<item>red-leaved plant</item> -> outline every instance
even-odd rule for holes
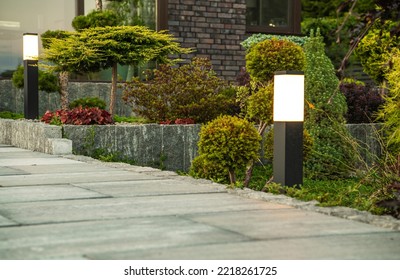
[[[91,125],[96,124],[100,125],[113,124],[114,122],[112,117],[110,113],[104,110],[97,108],[87,108],[78,107],[68,110],[58,110],[54,112],[48,111],[44,114],[40,121],[51,124],[61,124],[84,125]]]

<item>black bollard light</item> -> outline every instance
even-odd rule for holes
[[[275,73],[274,78],[274,102],[273,107],[274,129],[274,136],[273,181],[284,186],[299,186],[303,184],[303,133],[304,111],[304,73],[299,71],[280,71]]]
[[[26,119],[37,119],[39,115],[38,80],[38,33],[23,33],[23,51],[24,73],[24,115]]]

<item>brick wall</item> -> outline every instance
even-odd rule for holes
[[[213,68],[218,74],[228,80],[234,81],[241,68],[245,65],[245,53],[240,44],[245,38],[246,30],[246,0],[168,0],[168,29],[179,41],[183,47],[191,47],[196,51],[183,57],[188,60],[195,56],[206,57],[212,61]]]

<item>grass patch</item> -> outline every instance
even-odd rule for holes
[[[23,119],[24,117],[24,115],[22,114],[15,113],[7,111],[1,111],[0,114],[0,118],[7,119]]]
[[[388,213],[387,209],[375,206],[377,202],[389,197],[384,187],[377,184],[371,184],[363,183],[363,179],[356,178],[337,180],[317,180],[304,179],[303,186],[297,187],[283,187],[275,183],[265,184],[272,176],[272,169],[271,165],[259,165],[255,167],[252,179],[249,187],[254,190],[268,192],[276,194],[283,194],[300,200],[307,201],[315,200],[319,202],[319,206],[325,207],[336,206],[343,206],[364,211],[368,211],[374,214],[382,215]]]
[[[128,117],[116,115],[114,115],[113,118],[116,123],[136,123],[140,124],[149,123],[150,121],[144,118],[140,117]]]

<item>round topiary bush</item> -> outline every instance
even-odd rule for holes
[[[196,174],[201,177],[204,177],[204,171],[211,170],[211,165],[216,170],[228,170],[229,178],[232,185],[236,182],[236,172],[241,169],[245,168],[249,161],[258,158],[260,146],[261,137],[253,125],[249,121],[232,116],[221,116],[201,128],[200,135],[200,139],[198,143],[199,149],[199,157],[202,157],[201,160],[195,160],[192,166],[192,173]]]
[[[292,70],[302,71],[305,65],[305,55],[303,49],[299,46],[292,42],[287,40],[279,40],[274,38],[270,40],[266,40],[254,45],[246,55],[246,68],[252,78],[259,81],[270,81],[273,77],[275,71]]]

